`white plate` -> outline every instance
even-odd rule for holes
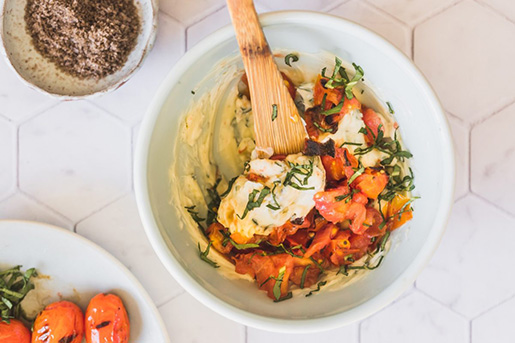
[[[17,265],[23,265],[23,271],[34,266],[40,274],[50,278],[40,278],[36,283],[36,289],[27,295],[27,300],[32,303],[37,299],[43,306],[51,302],[62,299],[73,301],[84,310],[92,297],[96,294],[102,292],[113,292],[121,297],[129,315],[131,330],[130,342],[150,343],[169,342],[168,336],[160,315],[148,294],[134,276],[117,260],[103,249],[81,236],[67,230],[45,224],[25,221],[0,221],[0,270]]]

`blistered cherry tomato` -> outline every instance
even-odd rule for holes
[[[33,325],[32,343],[81,343],[84,333],[84,318],[81,309],[76,305],[68,301],[59,301],[46,306],[44,310],[38,314]]]
[[[89,343],[127,343],[129,339],[130,326],[128,316],[125,308],[121,300],[118,296],[111,294],[106,294],[102,293],[95,296],[89,303],[86,313],[86,341]]]
[[[5,343],[30,343],[31,336],[29,330],[25,327],[23,323],[19,321],[11,318],[9,324],[0,320],[0,342]]]

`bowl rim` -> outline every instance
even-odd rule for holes
[[[33,83],[28,80],[18,72],[10,58],[5,44],[4,33],[4,27],[5,7],[8,0],[0,0],[0,54],[4,59],[9,68],[13,71],[17,78],[25,85],[41,94],[60,100],[75,100],[92,99],[102,95],[104,95],[116,90],[122,86],[140,69],[148,55],[152,49],[157,35],[158,21],[158,15],[159,11],[158,0],[141,0],[150,2],[152,12],[152,22],[148,25],[151,25],[151,31],[140,54],[137,64],[131,69],[118,81],[101,90],[92,93],[81,95],[70,95],[54,93],[44,89]]]
[[[155,251],[166,268],[179,283],[184,288],[199,301],[216,312],[232,320],[248,326],[264,330],[288,333],[306,333],[334,329],[366,318],[386,307],[410,287],[435,252],[444,233],[454,200],[455,168],[454,147],[447,118],[434,91],[421,72],[407,56],[380,36],[354,22],[329,14],[307,11],[279,11],[260,15],[260,21],[264,27],[272,25],[305,22],[319,23],[323,25],[337,25],[359,36],[364,37],[400,64],[423,91],[423,95],[431,105],[431,110],[438,115],[441,125],[443,145],[450,147],[442,154],[444,169],[442,182],[444,189],[449,189],[448,193],[442,195],[440,205],[432,228],[424,245],[411,263],[396,280],[374,297],[351,309],[324,317],[309,319],[283,319],[267,317],[242,310],[219,299],[204,288],[186,271],[169,250],[153,216],[148,190],[147,177],[147,162],[150,143],[156,121],[172,87],[179,81],[184,72],[203,54],[227,39],[234,37],[234,30],[230,24],[207,36],[191,49],[177,62],[161,85],[144,117],[140,130],[134,162],[134,183],[137,205],[145,231]]]

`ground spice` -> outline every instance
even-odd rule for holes
[[[99,79],[114,73],[123,67],[136,44],[141,27],[140,18],[134,0],[28,0],[25,9],[25,19],[27,26],[27,30],[37,51],[57,65],[59,69],[81,79],[90,78]]]

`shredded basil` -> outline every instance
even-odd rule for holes
[[[35,287],[31,279],[37,275],[35,268],[31,268],[22,273],[21,268],[22,266],[19,265],[0,272],[0,323],[2,322],[10,323],[10,319],[25,317],[21,304],[26,295]]]
[[[317,289],[310,291],[307,295],[306,293],[306,297],[308,297],[312,295],[313,293],[318,292],[319,292],[322,286],[326,285],[327,281],[322,281],[317,284]]]
[[[307,273],[308,269],[312,266],[309,264],[308,264],[303,271],[301,278],[300,287],[302,289],[304,288],[305,280]]]
[[[366,168],[362,167],[361,168],[354,172],[354,173],[348,181],[349,186],[357,177],[358,177],[364,173],[365,169]]]
[[[395,112],[390,102],[386,102],[387,105],[390,113],[393,114],[395,114]]]
[[[291,64],[292,62],[296,62],[300,59],[299,58],[296,54],[291,53],[285,56],[285,64],[291,67],[292,67]]]
[[[334,129],[332,128],[327,129],[322,127],[323,126],[319,126],[321,125],[314,121],[313,122],[314,126],[322,132],[329,133],[334,133]]]
[[[263,201],[268,194],[270,194],[270,188],[269,188],[265,186],[261,191],[255,189],[249,194],[248,201],[246,207],[242,216],[237,215],[240,219],[244,219],[247,216],[248,212],[249,212],[256,208],[260,207]],[[258,198],[256,200],[256,196],[259,194]]]
[[[274,104],[272,106],[272,116],[271,118],[273,122],[277,117],[278,115],[277,106],[278,105]]]
[[[353,87],[357,84],[360,79],[364,76],[364,72],[362,68],[354,63],[352,63],[353,67],[354,67],[356,72],[353,78],[346,84],[345,88],[345,92],[346,96],[349,100],[353,98],[354,96],[352,92]]]
[[[203,253],[202,251],[199,242],[198,245],[199,255],[202,260],[210,265],[215,268],[219,268],[219,265],[215,262],[212,260],[208,258],[208,256],[212,243],[211,241],[210,241],[207,246],[206,250]]]

